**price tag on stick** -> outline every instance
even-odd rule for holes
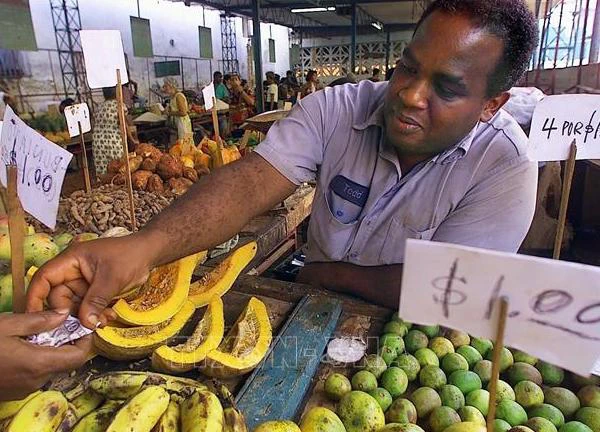
[[[81,128],[81,132],[84,133],[91,131],[91,125],[89,109],[87,103],[83,103],[79,104],[76,104],[65,108],[64,112],[70,137],[80,136],[79,126]]]
[[[7,106],[0,141],[0,156],[4,166],[12,164],[17,166],[18,172],[18,196],[24,209],[38,220],[51,229],[55,229],[60,194],[66,170],[72,158],[72,154],[61,147],[51,142],[25,124],[14,112],[11,108]],[[7,184],[6,169],[2,168],[0,172],[0,181],[5,188]]]
[[[403,274],[400,304],[400,317],[421,324],[438,324],[465,331],[480,337],[495,339],[498,320],[498,299],[505,297],[510,305],[505,336],[506,345],[528,352],[549,362],[582,375],[589,375],[600,354],[600,268],[567,262],[432,242],[408,240]]]
[[[202,90],[203,97],[205,104],[205,110],[207,111],[212,109],[214,104],[213,100],[215,97],[215,88],[213,83],[208,84],[210,85],[205,86]]]
[[[117,86],[117,81],[115,72],[118,68],[121,72],[121,83],[124,84],[128,82],[127,70],[120,31],[116,30],[80,30],[81,43],[84,56],[88,86],[92,89]]]

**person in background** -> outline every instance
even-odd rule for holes
[[[65,108],[66,108],[75,104],[75,100],[72,98],[69,97],[60,102],[58,109],[60,114],[63,115],[64,115]]]
[[[372,77],[371,75],[370,81],[375,82],[380,82],[381,80],[381,72],[379,68],[374,68],[372,72]]]
[[[302,93],[303,96],[306,96],[315,92],[323,88],[318,79],[317,72],[314,70],[310,70],[307,74],[306,79],[306,83],[303,88]]]
[[[267,109],[273,110],[277,108],[278,94],[278,86],[275,77],[273,73],[267,75],[267,82],[266,97]]]
[[[390,80],[394,73],[395,69],[395,67],[394,67],[387,69],[385,76],[385,81],[390,81]]]
[[[294,74],[293,71],[289,70],[286,73],[286,77],[282,79],[281,83],[286,85],[295,92],[300,87],[298,83],[297,79]]]
[[[93,133],[92,134],[92,146],[95,169],[97,175],[102,175],[106,173],[107,165],[111,160],[123,157],[123,143],[121,138],[115,87],[107,87],[102,90],[105,101],[98,106],[95,112]],[[127,134],[130,145],[128,149],[133,150],[138,143],[137,139],[131,133],[130,125],[126,125]]]
[[[189,115],[189,109],[187,99],[184,94],[178,91],[177,87],[177,83],[173,78],[168,78],[164,80],[163,88],[163,92],[170,96],[170,102],[167,110],[167,114],[172,117],[177,130],[177,138],[182,139],[193,133],[191,122]]]
[[[232,74],[229,82],[231,91],[230,98],[231,96],[231,105],[234,106],[244,105],[247,107],[254,108],[255,104],[255,100],[253,96],[245,89],[243,82],[237,74]]]
[[[229,104],[229,96],[230,98],[229,92],[226,86],[223,82],[223,76],[221,72],[215,71],[213,75],[213,82],[215,89],[215,98],[221,100]]]

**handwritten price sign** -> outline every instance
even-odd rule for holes
[[[5,166],[9,164],[16,164],[18,169],[18,185],[17,192],[24,210],[32,215],[51,229],[55,227],[60,194],[66,170],[72,157],[71,153],[51,142],[29,127],[7,105],[0,141],[0,156],[2,163],[0,170],[0,180],[3,185],[7,185],[6,171]]]
[[[530,133],[530,141],[529,154],[532,160],[541,161],[555,161],[568,159],[571,141],[575,138],[577,146],[577,159],[600,159],[600,95],[580,95],[560,95],[548,96],[538,103],[534,112]]]
[[[90,115],[88,106],[85,102],[80,104],[76,104],[65,108],[64,113],[67,123],[68,130],[70,137],[74,137],[79,135],[79,125],[81,125],[81,132],[84,133],[89,132],[91,129]]]
[[[600,268],[559,261],[431,242],[408,240],[407,245],[400,303],[400,315],[404,319],[426,325],[439,324],[468,332],[480,337],[494,339],[498,320],[498,298],[507,297],[510,306],[505,337],[507,345],[528,352],[549,362],[583,375],[589,375],[600,355]]]

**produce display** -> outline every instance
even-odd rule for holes
[[[47,139],[59,145],[63,145],[69,142],[71,138],[68,131],[65,117],[57,113],[53,114],[45,113],[37,116],[23,115],[22,117],[25,122],[32,128],[36,130]]]
[[[491,377],[493,343],[489,340],[472,337],[463,332],[432,326],[412,325],[395,316],[384,326],[384,333],[379,337],[378,353],[364,356],[352,378],[339,373],[330,373],[324,384],[324,392],[331,401],[336,403],[336,413],[324,407],[315,407],[308,411],[297,425],[288,421],[270,421],[259,426],[255,431],[310,432],[485,432],[490,395],[488,390]],[[493,432],[600,432],[600,377],[585,378],[568,373],[557,367],[518,350],[504,348],[502,352],[501,375],[497,390],[497,405]]]
[[[192,432],[247,432],[244,416],[235,406],[232,396],[224,385],[214,382],[206,385],[195,380],[154,373],[123,371],[93,377],[87,382],[63,393],[56,390],[38,391],[19,401],[0,402],[0,429],[9,432],[39,431],[84,432],[106,431],[111,432],[173,431]]]

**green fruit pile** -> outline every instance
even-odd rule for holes
[[[330,400],[339,401],[337,412],[347,431],[401,432],[484,432],[489,408],[493,345],[489,340],[470,336],[463,332],[432,326],[412,325],[395,316],[384,327],[376,354],[366,355],[351,379],[339,374],[330,374],[325,383],[325,391]],[[540,360],[522,351],[502,348],[500,365],[501,374],[496,391],[496,418],[493,432],[600,432],[600,377],[585,378],[566,373],[560,368]]]

